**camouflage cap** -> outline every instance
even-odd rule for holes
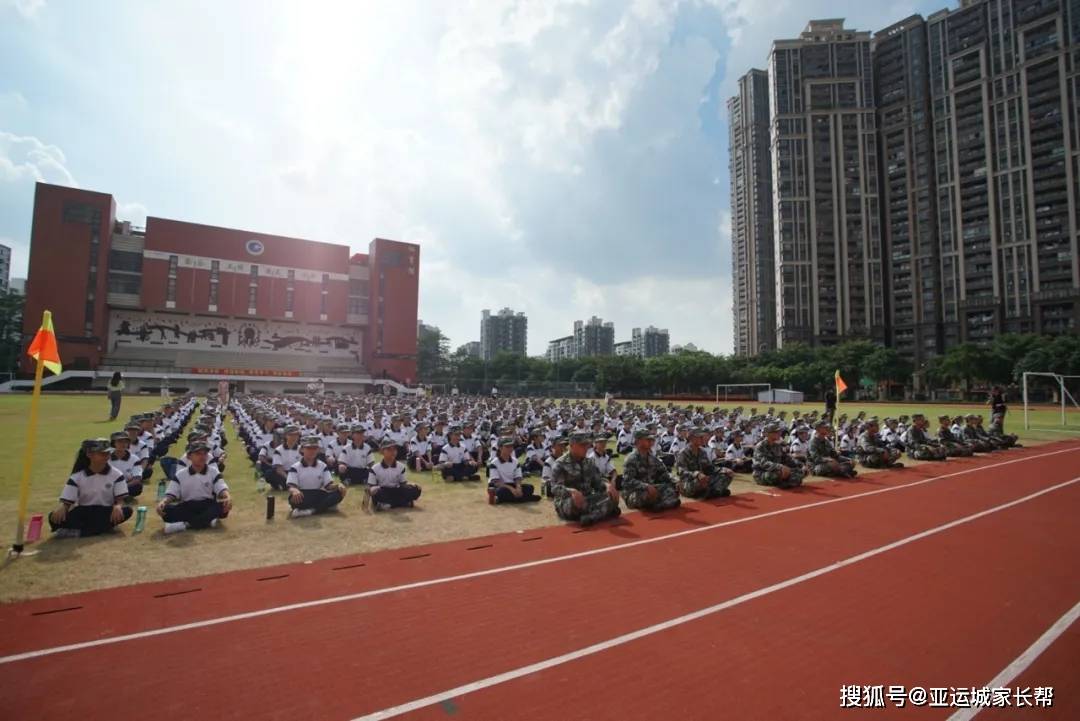
[[[110,441],[111,443],[119,441],[126,441],[130,442],[130,439],[126,432],[122,431],[115,431],[110,436]]]
[[[459,434],[459,436],[462,432],[462,429],[457,426],[451,426],[448,430],[448,435]]]
[[[551,445],[564,445],[569,441],[566,435],[561,434],[556,436],[551,439]]]
[[[141,426],[136,423],[132,422],[125,425],[124,429],[125,431],[130,430],[141,431]]]
[[[634,432],[634,440],[650,439],[651,440],[655,439],[654,433],[648,428],[642,428]]]
[[[948,422],[951,420],[950,416],[946,414],[947,415],[941,415],[937,418],[939,422],[943,421]]]
[[[592,442],[592,433],[578,431],[571,434],[569,440],[570,444],[587,444]]]
[[[971,413],[964,416],[965,420],[971,420],[976,419],[979,417],[977,414]]]
[[[392,440],[388,438],[384,438],[379,445],[380,450],[384,450],[388,448],[397,448],[397,444]]]
[[[190,442],[196,439],[201,438],[205,438],[207,435],[207,433],[196,429],[188,433],[186,438]]]
[[[351,434],[356,434],[358,433],[362,434],[366,433],[366,427],[360,424],[354,424],[349,429]]]
[[[199,452],[208,452],[210,449],[210,445],[202,441],[195,441],[187,445],[186,452],[188,454]]]
[[[298,426],[294,425],[287,425],[283,430],[285,435],[295,434],[299,434],[300,430]]]
[[[350,426],[346,423],[337,423],[335,426],[335,430],[341,432],[347,432],[350,430]]]
[[[593,443],[604,443],[610,441],[612,437],[611,434],[604,432],[593,434]]]
[[[814,429],[827,428],[832,428],[831,424],[826,420],[818,420],[814,425]]]
[[[870,425],[879,426],[879,421],[877,417],[870,417],[865,419],[865,424]]]
[[[507,446],[514,446],[516,442],[514,438],[509,436],[504,436],[499,438],[497,443],[500,448]]]
[[[85,439],[82,443],[82,448],[86,453],[101,452],[111,452],[110,440],[103,438]]]
[[[909,418],[913,421],[923,420],[926,416],[922,413],[915,413]],[[908,416],[900,416],[901,420],[906,420]]]
[[[763,430],[766,434],[781,433],[783,428],[777,423],[769,423],[765,425]]]
[[[320,439],[316,436],[306,436],[302,438],[300,445],[302,447],[321,447]]]
[[[693,436],[706,436],[710,435],[710,431],[706,428],[698,426],[690,429],[690,434]]]

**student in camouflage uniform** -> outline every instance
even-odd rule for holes
[[[734,474],[731,470],[714,465],[708,458],[703,446],[708,436],[708,431],[703,428],[694,428],[689,435],[689,445],[678,454],[674,467],[675,473],[679,479],[678,488],[682,495],[692,498],[702,498],[725,497],[731,495],[729,488]]]
[[[1004,433],[1003,428],[1003,422],[1004,414],[995,413],[992,417],[988,432],[991,438],[996,439],[1006,448],[1015,447],[1023,447],[1018,442],[1018,435]]]
[[[627,507],[632,508],[660,511],[678,507],[681,503],[675,482],[663,463],[652,451],[654,436],[649,429],[640,429],[634,433],[635,448],[626,458],[623,469],[623,484],[622,489]]]
[[[901,454],[898,449],[888,447],[878,435],[879,424],[877,418],[869,418],[865,423],[864,429],[858,438],[856,452],[860,463],[869,468],[902,468],[903,464],[897,461]]]
[[[968,414],[965,418],[966,424],[963,429],[963,434],[964,441],[973,447],[975,452],[982,453],[993,452],[997,447],[989,438],[984,436],[976,426],[977,415],[973,414]]]
[[[805,472],[804,467],[798,464],[790,455],[785,452],[780,441],[782,430],[780,424],[770,423],[765,428],[765,437],[755,447],[753,457],[753,476],[756,484],[789,488],[801,485]]]
[[[948,455],[954,457],[968,457],[974,455],[974,448],[954,435],[950,427],[951,418],[947,415],[939,416],[938,442],[946,449]]]
[[[594,462],[587,457],[591,437],[588,433],[576,432],[570,436],[570,450],[559,458],[553,466],[551,476],[551,495],[557,515],[563,520],[576,521],[585,526],[604,519],[620,515],[619,496],[613,485],[605,482]]]
[[[1003,437],[993,436],[986,431],[983,425],[983,415],[976,414],[975,419],[975,425],[976,431],[979,437],[990,444],[996,450],[1001,450],[1009,447],[1008,440]]]
[[[926,431],[928,422],[923,414],[919,413],[912,417],[911,424],[904,434],[904,445],[909,456],[915,460],[946,460],[948,453],[948,448],[934,440]]]
[[[808,456],[811,473],[816,476],[850,478],[857,476],[853,461],[842,456],[836,449],[829,437],[832,427],[829,420],[821,420],[814,425],[815,434],[809,442]]]

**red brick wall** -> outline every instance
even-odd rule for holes
[[[26,303],[23,322],[24,348],[40,326],[43,309],[52,311],[61,359],[65,368],[96,367],[102,353],[107,335],[107,311],[106,304],[108,256],[115,213],[115,203],[111,195],[39,183],[35,190]],[[64,222],[65,203],[82,203],[100,211],[100,221],[96,228],[99,239],[95,288],[88,288],[92,228],[83,222]],[[88,333],[86,327],[86,306],[92,290],[94,306],[92,326]],[[33,372],[35,363],[24,354],[20,354],[20,368],[25,372]]]

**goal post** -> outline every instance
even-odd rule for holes
[[[715,386],[716,396],[716,405],[733,400],[747,401],[757,403],[757,393],[760,391],[772,391],[772,386],[768,383],[736,383],[734,384],[718,384]]]
[[[1069,381],[1075,382],[1080,381],[1080,376],[1074,375],[1067,375],[1045,372],[1023,372],[1022,377],[1022,387],[1024,410],[1024,421],[1025,429],[1031,429],[1030,415],[1031,405],[1029,390],[1034,387],[1039,379],[1044,379],[1045,384],[1055,388],[1060,402],[1060,426],[1065,429],[1068,425],[1068,404],[1080,411],[1080,406],[1075,397],[1070,391],[1067,385]]]

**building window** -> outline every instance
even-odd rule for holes
[[[348,300],[348,315],[367,315],[368,311],[368,298],[350,297]]]
[[[249,286],[248,303],[248,313],[252,315],[256,313],[257,291],[257,285],[252,284]]]
[[[250,266],[250,283],[256,283],[258,278],[259,272],[259,266],[254,264]]]
[[[285,298],[285,310],[287,314],[293,312],[294,308],[294,290],[291,288],[287,288]]]
[[[166,301],[167,307],[174,307],[176,298],[176,280],[175,276],[171,276],[167,279],[166,292]]]
[[[379,254],[378,262],[380,266],[387,267],[399,267],[405,264],[405,257],[404,253],[400,251],[389,250]]]
[[[124,251],[112,249],[109,253],[108,267],[110,271],[119,271],[137,273],[141,272],[142,268],[142,254],[138,252]]]
[[[169,255],[168,278],[177,278],[178,262],[178,255]]]
[[[101,214],[100,209],[94,207],[83,203],[75,202],[65,202],[63,209],[63,221],[68,222],[99,226],[101,222]]]

